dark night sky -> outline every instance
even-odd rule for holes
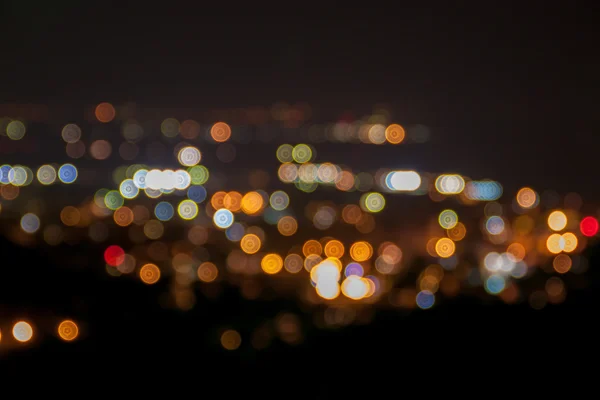
[[[308,102],[319,115],[332,121],[348,110],[359,116],[369,113],[376,103],[388,104],[398,122],[425,124],[433,129],[433,141],[404,156],[423,169],[455,169],[483,178],[494,178],[515,187],[526,185],[582,193],[585,199],[600,201],[597,179],[597,154],[600,147],[598,101],[599,77],[596,23],[599,6],[592,2],[570,2],[559,7],[545,2],[465,2],[431,3],[420,7],[415,4],[360,9],[348,4],[309,6],[282,2],[260,9],[196,5],[190,8],[167,4],[120,7],[121,2],[28,2],[16,0],[0,3],[0,103],[62,104],[76,108],[106,100],[116,104],[133,100],[141,106],[217,108],[256,106],[269,106],[278,101]],[[122,319],[134,333],[154,328],[157,317],[164,325],[172,322],[195,327],[183,339],[202,334],[201,328],[168,313],[158,317],[158,304],[145,307],[140,299],[125,310]],[[383,322],[371,329],[391,342],[402,331],[406,340],[418,341],[423,333]],[[100,321],[94,322],[110,341],[81,343],[79,351],[122,345]],[[470,303],[454,315],[472,323],[474,318],[487,312]],[[367,328],[356,328],[347,336],[345,345],[373,339]],[[186,351],[184,341],[164,327],[158,334],[171,339],[175,350]],[[281,348],[264,356],[267,363],[277,359],[277,351],[299,358],[300,351]],[[317,346],[334,346],[340,336],[324,336]],[[364,163],[378,166],[382,156],[365,155]],[[383,160],[389,165],[396,163],[398,155],[388,152]],[[116,288],[114,302],[126,297],[126,289]],[[565,307],[556,318],[577,318]],[[99,291],[92,276],[82,286]],[[574,300],[581,307],[590,306],[585,297]],[[513,310],[521,321],[531,314]],[[495,313],[508,321],[511,317],[503,311]],[[247,314],[260,310],[245,304]],[[437,316],[453,309],[447,306]],[[490,316],[484,324],[494,324]]]
[[[0,31],[0,76],[2,80],[0,102],[63,104],[78,107],[107,100],[113,102],[134,101],[141,106],[219,108],[271,105],[278,101],[308,102],[319,116],[331,121],[348,110],[359,116],[368,113],[378,103],[388,104],[396,120],[405,123],[422,123],[432,128],[434,141],[414,156],[422,162],[416,166],[431,170],[455,169],[475,176],[512,181],[517,186],[531,184],[543,190],[578,191],[586,198],[600,199],[600,193],[592,183],[596,177],[593,165],[600,139],[595,134],[599,121],[594,94],[599,90],[597,40],[593,24],[598,5],[576,2],[560,8],[543,2],[474,4],[423,6],[358,8],[330,5],[250,8],[237,8],[197,5],[188,9],[177,5],[112,7],[110,2],[99,2],[73,7],[74,1],[48,5],[13,1],[5,3]],[[545,174],[539,174],[539,165],[543,163]]]

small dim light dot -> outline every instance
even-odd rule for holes
[[[226,330],[221,336],[221,345],[227,350],[236,350],[241,344],[241,336],[237,331],[233,330]]]

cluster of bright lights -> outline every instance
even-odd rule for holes
[[[63,164],[57,169],[52,165],[48,164],[40,166],[35,174],[29,167],[18,165],[13,166],[7,164],[0,166],[0,184],[18,186],[27,186],[31,184],[35,178],[43,185],[50,185],[56,182],[57,178],[61,183],[70,184],[75,182],[78,176],[78,169],[72,164]]]
[[[578,207],[553,208],[547,211],[540,209],[541,196],[535,189],[522,187],[506,206],[496,202],[505,194],[501,183],[491,180],[475,180],[456,173],[434,174],[412,170],[380,169],[375,172],[353,172],[349,167],[328,162],[317,162],[316,148],[306,143],[280,145],[276,152],[279,180],[308,193],[322,186],[358,194],[345,196],[350,204],[338,205],[331,201],[311,200],[302,213],[291,207],[290,195],[284,190],[265,191],[268,179],[249,179],[252,189],[248,191],[210,189],[222,183],[219,174],[205,187],[210,175],[199,148],[190,144],[202,131],[196,121],[167,118],[161,122],[161,134],[168,138],[180,137],[187,140],[175,146],[176,161],[185,169],[153,169],[145,165],[126,165],[116,168],[112,177],[114,188],[98,190],[91,201],[65,206],[59,211],[60,224],[41,224],[46,211],[32,203],[21,211],[19,239],[24,241],[40,234],[49,245],[59,244],[67,230],[85,227],[90,238],[99,244],[109,240],[109,226],[113,223],[124,229],[135,246],[130,252],[115,244],[105,246],[104,259],[107,273],[115,276],[134,273],[144,284],[152,285],[174,272],[179,288],[196,280],[213,285],[221,279],[263,273],[275,280],[286,274],[297,276],[315,289],[306,297],[311,301],[346,305],[361,301],[374,303],[382,294],[398,307],[429,309],[435,306],[438,292],[451,297],[464,285],[478,287],[508,303],[519,297],[516,281],[532,275],[535,266],[551,260],[551,271],[561,274],[576,270],[584,257],[580,253],[600,229],[596,216],[580,214]],[[326,232],[338,223],[374,238],[382,238],[375,229],[402,194],[427,195],[440,206],[423,226],[427,236],[391,234],[381,242],[362,240],[345,243]],[[0,165],[0,195],[7,200],[13,200],[20,187],[30,185],[35,179],[43,185],[75,183],[79,170],[72,164],[57,165],[45,164],[34,171],[24,166]],[[397,124],[360,124],[354,135],[364,144],[399,144],[405,140],[405,129]],[[428,265],[419,272],[415,287],[398,289],[383,279],[405,276],[407,262],[417,255],[429,256]],[[69,155],[80,154],[82,131],[77,124],[68,124],[60,131]],[[533,307],[541,307],[538,298],[558,302],[562,299],[560,278],[547,279],[546,289],[529,300]],[[231,146],[227,142],[232,136],[232,128],[224,122],[217,122],[204,133],[217,146]],[[134,121],[126,121],[121,129],[127,145],[136,144],[144,134],[142,126]],[[111,153],[111,143],[100,138],[91,143],[88,154],[97,160],[105,160]],[[216,243],[220,239],[229,246],[226,259],[221,263],[211,262],[206,245]],[[115,121],[116,109],[108,103],[101,103],[94,111],[99,122],[108,123]],[[320,238],[297,242],[304,217],[314,229],[323,233]],[[456,204],[469,206],[485,201],[483,215],[472,225],[467,211],[456,208]],[[240,345],[240,334],[228,329],[221,336],[222,346],[231,351]],[[21,320],[13,333],[16,339],[25,342],[33,337],[33,326]],[[170,223],[186,229],[186,239],[168,247]],[[467,264],[463,258],[474,234],[485,242]],[[18,140],[26,133],[24,124],[13,120],[6,129],[10,139]],[[77,325],[64,320],[61,338],[77,337]],[[256,298],[258,289],[249,284],[243,291],[248,298]],[[345,137],[344,126],[335,123],[336,136]],[[286,250],[276,251],[272,247],[285,243]],[[174,270],[164,271],[163,261]],[[191,306],[180,298],[182,308]],[[147,196],[140,200],[140,191]]]

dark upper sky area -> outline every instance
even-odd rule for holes
[[[0,31],[0,103],[66,104],[75,107],[106,101],[134,101],[142,106],[218,108],[273,105],[276,101],[307,102],[324,118],[333,120],[347,110],[361,116],[371,111],[373,104],[388,103],[396,120],[403,123],[421,123],[431,127],[435,137],[429,150],[423,148],[421,157],[429,157],[451,168],[482,171],[485,177],[528,181],[560,190],[582,190],[600,198],[600,191],[593,188],[596,153],[600,145],[596,94],[599,88],[597,38],[593,23],[599,7],[593,3],[577,2],[559,7],[543,2],[500,2],[415,5],[394,4],[361,9],[346,3],[331,5],[272,4],[261,8],[224,6],[151,4],[124,7],[118,2],[61,2],[49,4],[14,0],[2,3]]]

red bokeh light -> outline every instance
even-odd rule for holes
[[[589,216],[583,219],[580,224],[580,230],[583,235],[589,237],[593,236],[597,234],[599,229],[599,223],[597,219],[593,217]]]
[[[123,263],[125,257],[125,253],[123,249],[116,245],[111,245],[105,250],[104,255],[105,262],[109,265],[116,267]]]

